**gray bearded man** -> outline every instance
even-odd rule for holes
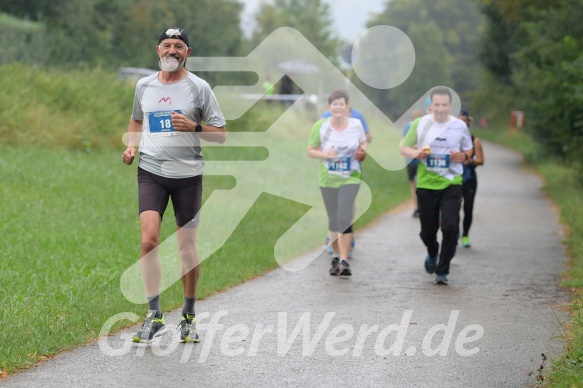
[[[169,200],[171,198],[176,220],[178,247],[181,263],[181,277],[184,293],[184,305],[179,326],[181,330],[180,342],[198,342],[194,307],[199,273],[199,259],[196,247],[196,237],[199,220],[198,215],[201,207],[203,163],[200,139],[221,143],[226,140],[226,122],[213,93],[207,82],[186,70],[185,63],[192,51],[187,34],[179,28],[169,28],[160,35],[156,49],[159,57],[160,72],[139,80],[136,86],[133,109],[128,131],[130,135],[128,145],[122,156],[124,164],[131,165],[136,155],[136,146],[139,140],[138,193],[141,230],[140,255],[140,265],[148,303],[148,311],[145,321],[134,338],[134,342],[148,343],[165,331],[165,319],[160,307],[160,286],[162,270],[157,250],[160,240],[161,222]]]

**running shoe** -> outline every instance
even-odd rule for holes
[[[471,246],[471,242],[470,244],[469,237],[467,236],[463,236],[462,239],[462,246],[465,248],[470,248]]]
[[[437,255],[433,256],[427,255],[425,259],[425,267],[426,271],[430,274],[434,273],[436,269],[439,256]]]
[[[200,341],[198,335],[196,331],[196,320],[195,315],[190,314],[186,313],[181,317],[181,321],[178,326],[181,332],[180,339],[179,343],[197,343]]]
[[[150,343],[153,339],[155,337],[159,336],[164,333],[165,329],[165,320],[163,314],[160,318],[156,318],[156,310],[149,310],[147,314],[144,323],[141,325],[140,329],[133,338],[133,342],[138,343]]]
[[[341,276],[352,276],[349,264],[347,260],[341,260],[340,263],[338,270],[338,275]]]
[[[445,274],[443,275],[437,275],[435,280],[435,284],[438,285],[448,285],[448,280],[446,275]]]
[[[339,271],[339,258],[335,257],[337,258],[333,258],[331,263],[331,267],[329,271],[330,275],[334,276],[338,275]]]
[[[329,237],[326,237],[325,239],[325,243],[327,251],[331,256],[333,254],[333,250],[331,245],[330,242]]]

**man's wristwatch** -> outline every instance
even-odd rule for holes
[[[202,126],[199,122],[195,127],[195,132],[201,132],[202,130]]]

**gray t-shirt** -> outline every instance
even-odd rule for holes
[[[139,167],[154,174],[169,178],[184,178],[196,176],[202,174],[204,165],[200,142],[197,134],[188,132],[179,132],[174,130],[171,119],[171,111],[177,111],[198,123],[206,122],[210,126],[223,127],[226,122],[215,97],[208,83],[188,71],[186,78],[174,83],[163,83],[159,81],[157,73],[139,80],[136,86],[133,110],[131,118],[143,122],[143,131],[139,149],[140,160]]]

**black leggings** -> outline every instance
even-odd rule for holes
[[[473,213],[474,201],[476,193],[477,187],[477,179],[472,179],[463,183],[463,209],[464,213],[463,222],[463,231],[462,236],[468,236],[470,228],[472,223],[473,217]]]
[[[353,209],[355,201],[359,188],[359,184],[348,184],[337,189],[324,187],[320,187],[324,201],[329,220],[329,232],[340,232],[344,234],[352,233],[352,227]]]
[[[459,229],[459,216],[462,199],[462,189],[461,185],[452,185],[445,189],[439,190],[417,189],[417,193],[420,216],[421,229],[420,236],[427,249],[427,253],[431,256],[435,256],[439,254],[440,258],[436,273],[438,275],[448,274],[451,260],[455,254]],[[441,253],[439,250],[440,246],[437,240],[437,233],[441,227],[443,237],[441,247]]]

